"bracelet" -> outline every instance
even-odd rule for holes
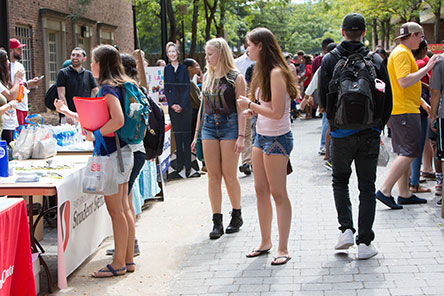
[[[250,106],[252,102],[251,100],[248,104],[248,109],[250,109]]]
[[[239,134],[238,137],[246,138],[245,137],[245,135],[243,135]]]

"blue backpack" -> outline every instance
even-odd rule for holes
[[[147,129],[149,126],[149,118],[150,106],[146,97],[137,86],[130,82],[126,82],[122,88],[120,88],[122,92],[122,96],[124,99],[121,103],[122,110],[124,114],[124,125],[117,132],[119,139],[129,144],[138,144],[144,139]],[[138,110],[131,110],[131,103],[136,103],[140,104]],[[101,96],[101,88],[96,96]]]
[[[117,132],[120,139],[126,143],[131,144],[135,144],[139,143],[144,139],[147,128],[149,125],[149,118],[150,106],[146,97],[137,86],[127,81],[122,89],[124,99],[121,103],[125,121],[123,126]],[[131,108],[131,104],[138,103],[140,107],[136,110]]]

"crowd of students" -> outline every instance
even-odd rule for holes
[[[427,115],[436,116],[436,107],[430,108],[429,73],[439,58],[427,59],[427,41],[416,39],[423,30],[420,26],[409,23],[401,28],[401,45],[391,57],[381,47],[376,50],[378,57],[373,57],[378,77],[386,82],[384,111],[375,126],[365,129],[344,129],[334,125],[328,127],[328,121],[333,122],[327,94],[334,67],[342,55],[347,57],[356,53],[369,56],[369,50],[360,42],[365,33],[365,20],[360,14],[349,14],[343,19],[342,30],[344,41],[337,46],[329,37],[322,42],[322,53],[314,58],[301,51],[294,62],[290,53],[283,53],[274,34],[266,28],[257,28],[247,33],[245,40],[246,53],[235,61],[227,41],[222,38],[211,39],[205,45],[206,70],[204,75],[195,59],[187,58],[181,64],[177,45],[170,42],[166,46],[169,63],[164,65],[165,93],[176,144],[177,170],[183,178],[190,177],[192,152],[196,153],[199,131],[208,179],[208,194],[211,206],[213,227],[208,237],[216,240],[226,233],[237,233],[243,225],[241,206],[241,188],[237,175],[240,153],[249,148],[251,155],[244,158],[239,170],[248,175],[253,171],[261,239],[246,256],[250,258],[268,254],[273,245],[271,238],[272,212],[272,199],[276,204],[279,238],[277,250],[271,265],[283,265],[291,259],[288,243],[292,218],[292,207],[287,191],[287,176],[292,170],[289,159],[294,142],[291,130],[292,102],[299,99],[307,119],[314,117],[318,106],[323,117],[323,125],[320,152],[329,159],[328,135],[332,135],[333,189],[341,232],[336,249],[346,249],[354,244],[348,184],[351,172],[350,163],[355,160],[361,194],[358,235],[355,239],[359,245],[359,259],[367,259],[378,253],[372,244],[375,235],[372,230],[376,199],[395,209],[403,208],[393,200],[390,193],[396,181],[400,185],[398,203],[406,204],[426,202],[412,193],[431,191],[420,184],[420,169],[422,159],[426,167],[425,173],[432,173],[431,157],[444,154],[441,147],[432,148],[429,139],[434,135]],[[94,273],[95,277],[119,276],[135,270],[134,255],[139,252],[135,235],[135,215],[132,203],[131,187],[145,160],[144,144],[130,144],[112,137],[104,137],[107,150],[101,149],[100,155],[109,154],[115,165],[118,193],[104,197],[112,221],[114,238],[113,258],[111,263]],[[106,98],[110,120],[97,131],[86,131],[86,139],[94,142],[96,134],[107,135],[120,129],[125,123],[122,107],[124,98],[122,86],[129,82],[139,87],[137,64],[131,55],[121,54],[117,48],[109,45],[101,45],[92,50],[91,69],[101,95]],[[408,117],[395,112],[390,123],[395,151],[399,156],[380,191],[375,194],[376,164],[381,133],[392,111],[392,88],[405,95],[401,89],[416,85],[423,76],[421,98],[411,98],[409,113],[419,101],[423,110],[419,125],[414,123],[414,129],[407,131],[398,126]],[[0,49],[0,98],[9,101],[0,107],[0,115],[17,107],[16,97],[24,70],[17,70],[11,83],[7,53]],[[222,190],[222,179],[225,184],[231,205],[231,218],[227,228],[223,227]],[[66,100],[59,99],[54,102],[56,110],[74,122],[78,120],[77,113],[68,106]],[[411,72],[393,62],[400,55],[407,59],[414,56],[416,60]],[[441,194],[442,183],[441,162],[436,167],[436,194]],[[406,105],[400,94],[394,106],[396,111]],[[120,146],[123,169],[118,166],[118,146]],[[419,112],[419,103],[412,116],[408,116],[410,122]],[[79,52],[79,59],[87,60],[79,49],[73,49]],[[405,176],[410,177],[406,192]],[[415,139],[408,143],[402,138]],[[202,88],[198,87],[196,82],[202,83]]]

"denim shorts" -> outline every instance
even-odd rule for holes
[[[289,156],[293,148],[293,136],[291,131],[283,135],[277,136],[264,136],[257,133],[254,142],[254,146],[262,150],[265,154],[270,155],[284,155]]]
[[[201,135],[202,140],[236,140],[238,137],[238,117],[237,113],[233,113],[228,115],[222,114],[205,114]]]

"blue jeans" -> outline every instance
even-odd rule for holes
[[[326,112],[325,111],[322,115],[322,127],[321,136],[321,140],[320,149],[325,148],[326,144],[325,141],[326,137],[326,133],[328,129],[328,121],[326,116]]]
[[[411,164],[411,169],[410,184],[413,186],[418,186],[419,184],[420,174],[420,170],[422,162],[422,156],[427,136],[429,124],[429,120],[427,117],[421,119],[421,125],[420,146],[420,155],[416,158],[414,160]]]
[[[343,138],[335,138],[331,137],[331,146],[333,190],[338,219],[340,225],[339,229],[343,232],[347,229],[351,229],[355,233],[353,225],[351,203],[349,193],[349,181],[352,171],[351,166],[354,161],[358,181],[359,195],[358,230],[358,235],[356,238],[356,244],[364,243],[368,245],[374,238],[374,233],[372,227],[374,222],[376,205],[375,190],[375,186],[377,163],[379,153],[380,137],[379,133],[373,130],[365,130]]]
[[[203,123],[202,128],[202,140],[236,140],[238,137],[238,117],[237,113],[233,113],[228,115],[222,114],[205,114]]]
[[[267,155],[284,155],[289,156],[293,148],[294,143],[292,132],[290,131],[284,135],[276,136],[264,136],[257,133],[254,142],[254,146],[260,149]]]

